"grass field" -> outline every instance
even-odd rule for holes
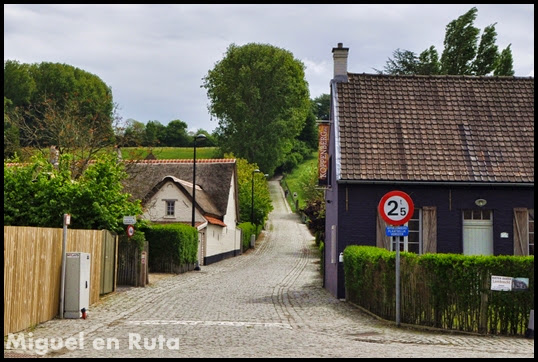
[[[123,159],[144,159],[150,152],[158,159],[193,159],[193,147],[156,147],[152,148],[136,147],[126,147],[121,149]],[[196,159],[207,159],[216,158],[216,154],[217,148],[213,147],[197,147],[196,152]]]

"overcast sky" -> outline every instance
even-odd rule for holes
[[[511,44],[516,76],[534,76],[534,4],[458,4],[402,5],[386,4],[370,5],[330,4],[194,4],[92,5],[4,4],[4,60],[14,60],[24,63],[54,62],[68,64],[98,76],[112,89],[114,101],[119,107],[118,114],[123,120],[134,119],[143,123],[154,120],[166,125],[170,120],[179,119],[187,123],[191,132],[200,128],[212,132],[218,125],[218,121],[211,118],[207,111],[209,100],[201,79],[224,57],[229,44],[243,45],[249,43],[269,44],[289,51],[306,66],[306,79],[309,85],[311,99],[330,91],[329,83],[333,75],[332,49],[340,42],[349,49],[348,71],[356,73],[375,73],[374,68],[382,70],[387,60],[397,48],[418,53],[433,45],[441,55],[447,24],[476,6],[479,11],[474,26],[483,31],[484,27],[496,23],[497,41],[500,51]]]

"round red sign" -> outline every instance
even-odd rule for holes
[[[412,217],[414,212],[414,205],[412,200],[409,195],[402,191],[394,190],[396,191],[391,191],[385,194],[380,201],[378,206],[378,210],[382,218],[390,225],[402,225],[409,221]]]
[[[132,237],[134,234],[134,229],[133,225],[128,225],[126,230],[127,232],[128,237]]]

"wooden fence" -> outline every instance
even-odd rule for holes
[[[63,233],[63,228],[51,228],[8,226],[4,226],[4,336],[10,333],[17,332],[53,318],[59,314]],[[112,256],[102,251],[104,240],[111,238],[110,232],[103,230],[76,230],[68,229],[66,252],[85,252],[91,254],[90,279],[90,306],[98,301],[101,293],[102,273],[103,265],[110,265],[103,258],[115,258],[117,251]],[[111,275],[114,279],[117,263],[115,259]],[[104,278],[108,285],[110,285],[110,278]]]

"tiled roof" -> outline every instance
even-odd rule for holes
[[[513,183],[534,183],[534,79],[518,77],[426,76],[397,76],[348,73],[348,82],[337,83],[337,123],[340,142],[340,180],[369,181],[419,181]]]
[[[212,217],[206,214],[204,217],[210,224],[218,225],[219,226],[226,227],[227,225],[222,221],[214,217]]]

